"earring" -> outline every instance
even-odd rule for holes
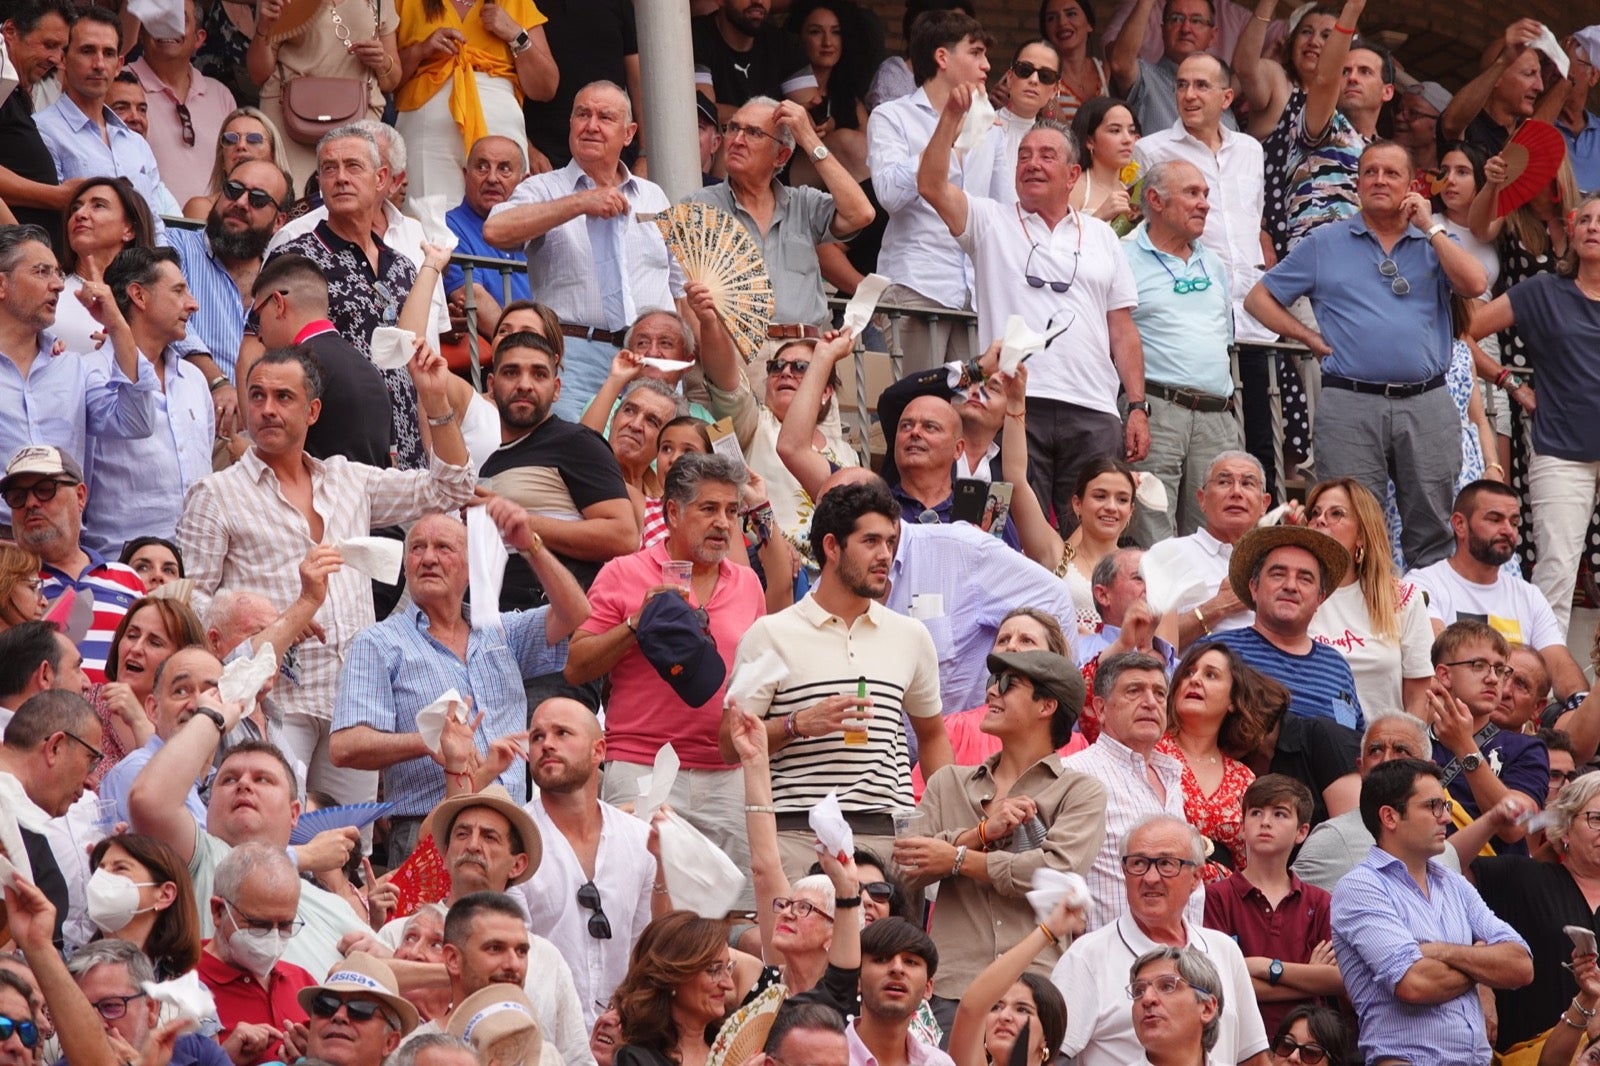
[[[1358,545],[1353,554],[1354,564],[1359,567],[1364,563],[1365,555],[1365,549],[1364,545]]]

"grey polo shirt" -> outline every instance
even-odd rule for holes
[[[816,245],[837,241],[830,231],[836,209],[831,194],[807,186],[787,187],[773,181],[776,201],[771,221],[764,236],[750,213],[736,202],[730,182],[724,181],[693,192],[686,201],[708,204],[738,217],[760,248],[774,289],[775,309],[772,321],[776,324],[796,323],[826,328],[833,322],[824,297]]]

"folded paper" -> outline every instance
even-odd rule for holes
[[[808,819],[810,827],[827,853],[832,856],[854,853],[853,833],[841,810],[836,789],[830,791],[822,801],[811,808]]]
[[[842,329],[854,336],[859,337],[868,324],[883,293],[891,283],[890,278],[876,273],[866,276],[857,286],[856,291],[847,304],[842,320]]]
[[[413,355],[417,338],[414,332],[391,326],[379,326],[374,329],[371,339],[370,356],[371,362],[381,370],[403,370],[409,363]]]
[[[334,545],[340,553],[343,563],[383,584],[393,584],[398,581],[401,571],[404,553],[404,543],[387,537],[361,536],[343,539]]]
[[[1065,902],[1070,909],[1086,910],[1092,901],[1086,880],[1078,873],[1069,871],[1065,872],[1043,867],[1035,871],[1031,882],[1032,887],[1025,895],[1033,909],[1037,920],[1043,924],[1060,903]]]
[[[471,623],[474,629],[501,630],[500,598],[508,557],[506,546],[498,528],[484,506],[467,508],[466,517]]]
[[[744,887],[745,877],[727,855],[677,813],[672,812],[660,823],[658,833],[661,863],[672,908],[691,910],[701,917],[721,921],[733,907]]]
[[[1003,335],[998,364],[999,372],[1008,375],[1014,374],[1025,356],[1042,349],[1047,343],[1044,335],[1031,329],[1020,315],[1013,314],[1008,318]]]
[[[271,644],[264,642],[251,657],[235,659],[224,666],[218,681],[218,692],[224,703],[242,703],[248,708],[269,679],[277,673],[278,668],[275,650]]]
[[[466,703],[458,691],[453,688],[447,690],[434,701],[416,713],[417,729],[428,749],[436,754],[440,752],[440,744],[447,711],[453,713],[458,722],[468,722]]]

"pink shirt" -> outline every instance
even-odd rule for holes
[[[671,741],[684,768],[727,770],[717,745],[725,684],[701,707],[689,708],[634,645],[610,671],[611,693],[606,706],[607,757],[635,764],[652,764],[661,745]],[[588,592],[592,613],[580,630],[594,635],[608,632],[637,611],[647,590],[661,584],[661,563],[669,558],[665,541],[635,553],[610,560],[600,571]],[[716,588],[706,607],[712,635],[720,655],[729,670],[740,638],[765,611],[765,594],[754,571],[725,560],[720,564]]]
[[[220,82],[191,67],[188,95],[182,102],[187,108],[195,135],[192,147],[185,141],[177,107],[181,101],[142,59],[127,66],[139,79],[147,97],[148,111],[148,132],[145,137],[155,155],[162,180],[181,207],[190,198],[209,194],[219,134],[226,117],[238,107],[231,91]]]

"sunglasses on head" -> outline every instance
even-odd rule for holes
[[[1018,60],[1011,65],[1011,73],[1020,80],[1025,80],[1036,74],[1043,85],[1051,85],[1057,83],[1060,77],[1059,70],[1035,65],[1025,61]]]
[[[335,993],[323,991],[311,998],[310,1013],[315,1017],[322,1019],[331,1019],[343,1007],[351,1020],[355,1022],[366,1022],[381,1014],[384,1008],[383,1004],[373,1000],[361,999],[346,999]]]
[[[269,206],[278,207],[278,201],[266,190],[246,186],[241,182],[229,178],[223,183],[221,191],[224,199],[231,201],[236,201],[243,197],[248,197],[247,203],[251,208],[258,209]]]
[[[231,147],[236,146],[241,142],[251,146],[260,146],[266,144],[266,134],[259,132],[240,133],[236,131],[226,131],[221,134],[221,140],[223,144]]]
[[[6,1016],[0,1016],[0,1042],[9,1040],[14,1032],[19,1038],[25,1047],[31,1049],[36,1047],[39,1042],[39,1032],[35,1023],[29,1020],[14,1019]]]

